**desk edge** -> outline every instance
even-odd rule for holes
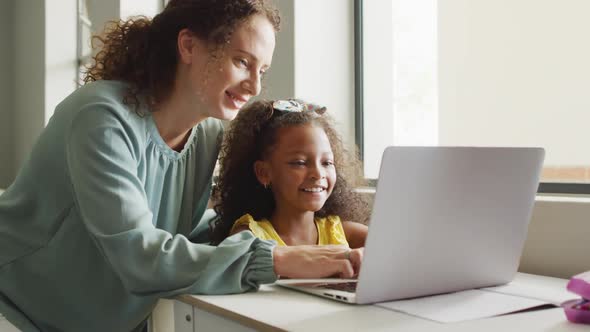
[[[178,300],[215,315],[229,319],[240,324],[254,329],[258,331],[269,332],[287,332],[287,331],[243,315],[234,312],[215,305],[202,300],[193,295],[187,294],[176,296],[176,300]]]

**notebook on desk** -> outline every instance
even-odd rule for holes
[[[313,282],[302,280],[278,280],[278,285],[344,302],[362,304],[382,302],[505,284],[512,280],[517,270],[524,243],[537,189],[544,156],[543,148],[443,147],[387,147],[383,154],[363,260],[357,281],[323,280]]]

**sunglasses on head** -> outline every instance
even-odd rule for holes
[[[273,102],[273,109],[277,111],[284,112],[299,112],[312,111],[319,116],[325,113],[328,108],[314,104],[308,103],[304,103],[294,99],[288,99],[286,100],[277,100]]]

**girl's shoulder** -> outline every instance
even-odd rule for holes
[[[230,231],[230,234],[234,233],[234,231],[249,230],[257,237],[264,240],[275,240],[280,245],[285,245],[285,244],[277,233],[272,225],[268,220],[264,219],[258,221],[253,218],[250,214],[246,214],[236,220]]]
[[[261,225],[271,225],[272,228],[272,225],[269,221],[265,219],[259,220],[255,220],[252,215],[248,214],[244,214],[244,215],[237,219],[234,223],[233,228],[239,227],[240,226]]]
[[[233,226],[234,228],[238,226],[248,225],[251,223],[256,222],[253,217],[249,214],[245,214],[239,218],[235,221]]]
[[[342,222],[339,216],[335,215],[329,215],[325,217],[316,217],[315,219],[316,223],[323,224],[335,225],[342,224]]]
[[[318,244],[323,245],[333,244],[340,245],[348,245],[345,233],[340,217],[336,215],[331,215],[320,218],[316,217],[315,220],[318,232]]]

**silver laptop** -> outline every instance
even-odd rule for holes
[[[543,148],[447,147],[387,147],[383,154],[367,239],[365,244],[364,259],[357,280],[345,282],[341,279],[321,280],[279,280],[279,285],[344,302],[363,304],[410,298],[503,284],[512,280],[518,267],[534,203],[544,156]]]

